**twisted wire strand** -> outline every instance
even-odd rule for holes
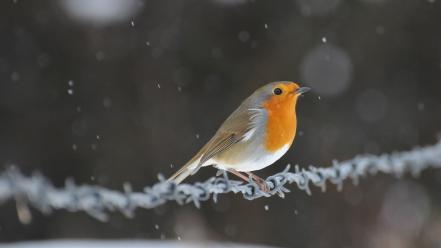
[[[318,167],[310,166],[306,169],[295,166],[292,173],[289,164],[283,171],[270,176],[266,180],[271,191],[263,192],[251,179],[248,183],[229,179],[227,173],[223,172],[221,177],[213,177],[203,182],[197,182],[193,184],[182,184],[176,185],[167,181],[159,174],[159,182],[149,187],[145,187],[142,192],[133,192],[128,184],[124,185],[122,192],[98,186],[86,185],[77,185],[70,179],[66,181],[64,188],[56,188],[49,180],[39,173],[34,173],[30,176],[25,176],[17,169],[13,167],[3,172],[0,176],[0,203],[10,200],[15,200],[19,219],[23,222],[28,222],[31,216],[28,206],[31,206],[46,214],[50,214],[54,210],[63,209],[74,212],[83,211],[102,221],[107,221],[109,212],[120,212],[129,217],[133,216],[135,209],[140,208],[151,209],[173,200],[179,204],[193,203],[200,208],[200,202],[212,199],[216,202],[219,194],[233,193],[242,194],[245,199],[249,200],[276,195],[283,197],[285,193],[291,192],[284,186],[295,183],[299,189],[311,194],[310,185],[319,187],[325,192],[327,182],[337,185],[338,190],[342,188],[344,180],[351,178],[356,185],[360,177],[380,172],[400,177],[405,173],[410,173],[415,176],[425,169],[441,167],[441,140],[434,145],[423,147],[417,147],[409,151],[378,155],[359,155],[350,160],[340,162],[334,161],[331,167]]]

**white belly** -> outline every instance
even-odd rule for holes
[[[291,145],[287,144],[275,152],[271,153],[267,152],[263,147],[252,154],[250,154],[248,158],[244,160],[234,164],[226,164],[221,162],[214,159],[210,159],[206,164],[207,165],[211,164],[215,164],[217,168],[225,170],[230,169],[234,169],[241,172],[248,172],[253,171],[260,170],[272,164],[282,157],[288,150]]]

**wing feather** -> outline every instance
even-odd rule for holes
[[[225,138],[221,140],[214,145],[208,148],[208,149],[202,156],[199,162],[199,163],[198,167],[203,165],[206,162],[218,154],[230,148],[231,146],[240,141],[241,137],[238,137],[238,135],[231,133],[233,134],[225,135]]]
[[[264,122],[265,113],[262,108],[251,108],[256,105],[248,98],[242,103],[240,107],[229,116],[220,127],[212,139],[207,142],[192,159],[185,164],[179,171],[172,176],[169,180],[174,180],[178,183],[182,181],[184,178],[197,172],[206,162],[231,148],[235,144],[241,141],[246,141],[253,137]]]
[[[254,134],[257,128],[261,126],[262,120],[261,122],[264,113],[262,109],[258,108],[254,108],[250,109],[246,109],[249,111],[244,111],[240,113],[233,113],[232,117],[234,117],[234,123],[230,123],[228,122],[231,118],[231,115],[218,131],[214,137],[215,140],[210,140],[199,162],[198,168],[201,166],[210,159],[223,152],[227,150],[232,146],[238,142],[242,141],[242,140],[246,141],[250,139]]]

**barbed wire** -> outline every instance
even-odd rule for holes
[[[140,208],[151,209],[173,200],[179,204],[193,203],[200,208],[200,202],[212,199],[216,202],[219,194],[233,193],[242,194],[245,199],[249,200],[276,195],[283,197],[285,193],[290,192],[285,185],[295,183],[299,189],[311,194],[310,185],[317,186],[325,192],[327,182],[337,185],[338,190],[342,188],[344,180],[352,179],[354,184],[358,183],[360,177],[380,172],[400,176],[409,171],[414,176],[418,176],[421,171],[430,168],[441,168],[441,140],[434,145],[414,148],[413,150],[380,155],[360,155],[350,160],[342,162],[333,161],[332,167],[318,167],[310,166],[306,169],[295,166],[292,173],[289,165],[282,171],[267,178],[266,181],[270,189],[269,193],[262,191],[257,184],[250,179],[248,183],[229,179],[227,173],[223,172],[221,177],[213,177],[203,182],[197,182],[193,184],[176,184],[168,182],[159,174],[159,182],[149,187],[145,187],[142,192],[133,192],[129,184],[125,184],[122,192],[98,186],[86,185],[76,185],[71,178],[66,181],[64,188],[57,188],[46,178],[38,172],[28,176],[23,175],[17,168],[12,167],[3,172],[0,176],[0,203],[10,200],[15,200],[19,219],[24,223],[31,221],[31,214],[28,207],[29,205],[39,210],[43,213],[48,214],[54,210],[63,209],[74,212],[83,211],[102,221],[107,221],[109,212],[119,211],[129,218],[133,216],[135,209]]]

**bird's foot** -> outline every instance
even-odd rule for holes
[[[248,177],[240,172],[233,169],[229,169],[228,171],[233,174],[239,177],[245,181],[248,182],[250,176],[252,179],[259,187],[263,192],[268,193],[270,192],[270,189],[268,185],[265,180],[254,174],[250,172],[245,172],[248,176]]]
[[[260,188],[263,192],[268,193],[270,192],[270,189],[266,181],[260,177],[250,172],[246,172],[246,174],[248,174]]]

